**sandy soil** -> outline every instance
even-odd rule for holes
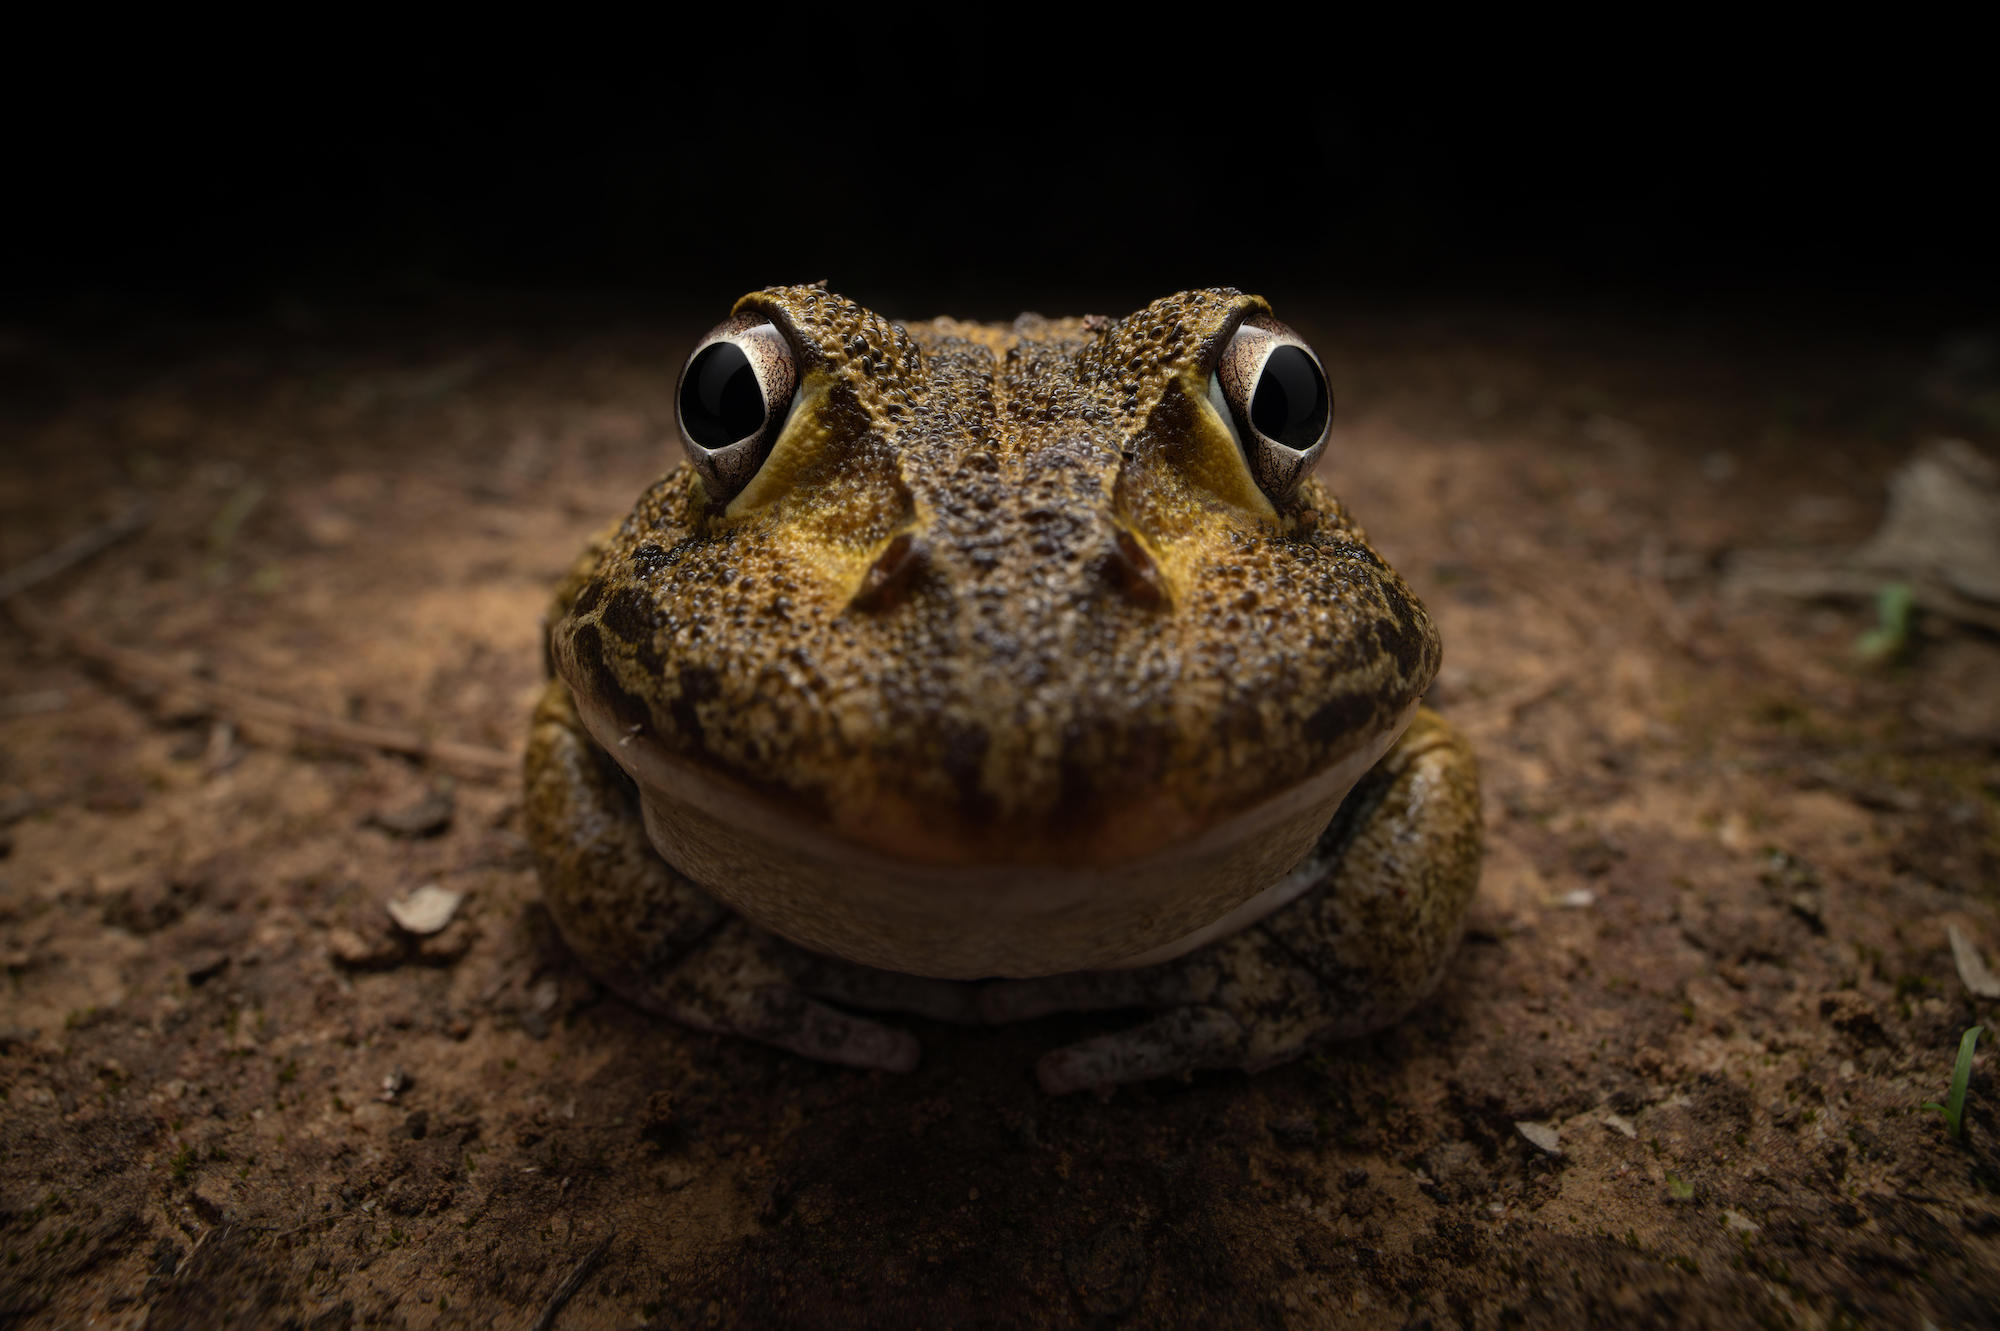
[[[1929,619],[1900,663],[1864,667],[1850,650],[1870,610],[1725,596],[1732,551],[1853,546],[1875,527],[1891,470],[1924,439],[1952,433],[1994,450],[2000,421],[1955,386],[1935,347],[1493,315],[1315,319],[1286,311],[1326,353],[1344,409],[1325,472],[1441,620],[1448,661],[1433,698],[1469,732],[1483,759],[1490,853],[1468,940],[1442,993],[1400,1028],[1253,1078],[1230,1073],[1054,1101],[1032,1086],[1034,1056],[1118,1019],[1062,1019],[982,1032],[920,1026],[927,1060],[912,1076],[860,1075],[656,1023],[602,992],[570,961],[539,905],[512,777],[450,772],[245,720],[189,689],[132,687],[8,625],[0,645],[0,1323],[27,1326],[664,1326],[1977,1325],[2000,1307],[2000,1164],[1989,1057],[1978,1057],[1962,1141],[1922,1101],[1943,1098],[1961,1030],[1999,1015],[1955,971],[1946,925],[2000,954],[2000,641]],[[669,462],[672,378],[688,328],[514,311],[502,318],[167,331],[89,354],[19,331],[5,342],[0,568],[12,567],[144,499],[150,527],[29,594],[35,610],[188,676],[349,720],[516,753],[538,675],[537,614],[578,544]],[[397,933],[385,904],[429,882],[467,894],[450,926],[420,943]]]

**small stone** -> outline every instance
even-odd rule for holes
[[[405,897],[390,901],[388,910],[398,927],[411,934],[422,937],[438,933],[448,925],[464,897],[463,893],[442,888],[435,884],[426,884]]]
[[[196,954],[189,962],[186,973],[189,984],[194,987],[199,987],[217,976],[228,966],[230,959],[227,953],[216,951],[209,951]]]
[[[202,1175],[194,1184],[187,1197],[190,1207],[210,1225],[225,1224],[233,1213],[233,1190],[226,1176],[211,1172]]]
[[[543,979],[532,987],[527,996],[527,1003],[519,1018],[521,1027],[532,1039],[541,1040],[547,1037],[551,1029],[551,1017],[560,997],[560,987],[554,979]]]
[[[1319,1136],[1317,1126],[1311,1118],[1304,1115],[1292,1115],[1271,1122],[1269,1129],[1272,1137],[1281,1146],[1293,1149],[1306,1149],[1317,1145]]]
[[[398,1066],[382,1078],[381,1091],[377,1098],[386,1103],[392,1103],[410,1085],[410,1079],[404,1069]]]
[[[397,809],[376,812],[370,815],[369,822],[394,836],[413,838],[437,836],[449,829],[454,813],[454,801],[450,789],[439,789],[410,804]]]
[[[1977,946],[1960,931],[1956,924],[1949,924],[1947,928],[1948,937],[1959,977],[1967,990],[1977,997],[1989,999],[2000,998],[2000,981],[1988,967]]]
[[[1559,1143],[1559,1134],[1557,1129],[1545,1124],[1522,1121],[1518,1121],[1513,1125],[1524,1138],[1541,1151],[1552,1156],[1560,1156],[1562,1152]]]
[[[342,926],[336,926],[328,931],[328,945],[330,953],[339,964],[352,968],[375,968],[383,965],[393,958],[394,952],[384,945],[388,940],[368,940],[355,930]]]
[[[1606,1126],[1618,1132],[1628,1138],[1636,1139],[1636,1127],[1629,1118],[1616,1114],[1606,1114],[1601,1120]]]

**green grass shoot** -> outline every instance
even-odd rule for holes
[[[1963,1113],[1975,1045],[1984,1029],[1983,1025],[1976,1025],[1964,1032],[1959,1047],[1950,1088],[1945,1103],[1925,1102],[1923,1108],[1938,1111],[1944,1114],[1948,1131],[1953,1138],[1962,1139],[1964,1126]]]
[[[1854,644],[1855,654],[1864,661],[1880,664],[1897,660],[1905,654],[1910,643],[1914,604],[1912,589],[1906,583],[1892,582],[1882,586],[1877,593],[1877,625],[1860,636]]]

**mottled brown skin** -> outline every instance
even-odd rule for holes
[[[805,996],[961,1019],[1005,1019],[1063,1006],[1167,1006],[1159,1023],[1043,1060],[1043,1084],[1065,1090],[1210,1065],[1261,1066],[1393,1020],[1436,984],[1479,871],[1477,784],[1470,752],[1427,710],[1345,801],[1308,860],[1325,868],[1323,884],[1232,936],[1155,967],[1000,982],[984,990],[831,961],[757,930],[651,851],[630,782],[578,720],[576,697],[630,739],[775,816],[871,854],[923,865],[1111,866],[1222,824],[1393,735],[1435,675],[1441,649],[1426,611],[1317,480],[1275,499],[1261,492],[1204,393],[1216,350],[1264,301],[1225,288],[1181,293],[1126,318],[896,325],[816,286],[759,291],[737,305],[778,323],[799,355],[801,402],[769,458],[741,494],[719,504],[685,465],[651,488],[566,581],[548,632],[554,678],[537,713],[527,764],[529,827],[553,913],[584,962],[626,995],[680,1019],[860,1066],[909,1066],[915,1042]],[[787,905],[732,883],[730,900],[767,923],[785,924]]]

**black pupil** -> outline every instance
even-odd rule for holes
[[[766,412],[762,392],[748,357],[740,347],[730,342],[719,342],[704,349],[689,366],[681,386],[680,407],[682,425],[691,440],[707,449],[718,449],[737,442],[755,433],[764,423]]]
[[[1325,380],[1311,357],[1298,347],[1287,345],[1278,348],[1266,359],[1251,406],[1251,423],[1263,436],[1298,451],[1306,451],[1318,443],[1325,430],[1328,418],[1328,394]]]

